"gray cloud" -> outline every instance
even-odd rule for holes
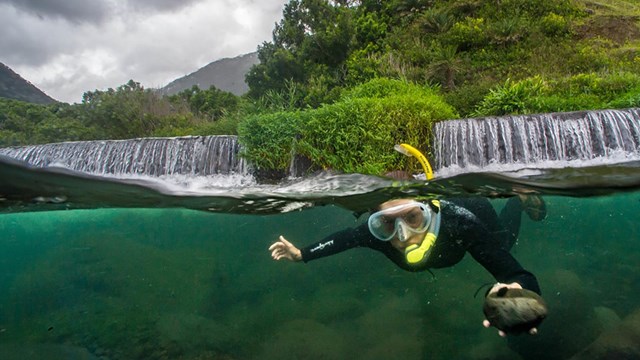
[[[42,19],[50,18],[51,19],[60,18],[75,24],[87,23],[100,24],[118,13],[122,14],[131,12],[136,13],[152,13],[174,11],[180,11],[178,10],[206,0],[122,0],[118,1],[106,0],[0,0],[0,4],[5,4],[10,5],[19,10]]]
[[[0,4],[0,50],[0,61],[11,63],[17,63],[27,66],[39,66],[49,61],[58,54],[67,52],[76,46],[74,38],[78,31],[76,26],[64,21],[46,21],[37,17],[21,15],[20,11],[10,6]]]
[[[204,0],[127,0],[127,6],[132,9],[137,10],[147,11],[149,10],[159,12],[173,11],[181,9],[190,6],[195,3],[201,2]]]
[[[89,22],[100,23],[106,19],[113,9],[111,1],[105,0],[93,0],[89,1],[85,0],[0,0],[0,4],[7,4],[27,13],[42,18],[61,18],[72,23],[80,23]]]
[[[21,9],[15,5],[19,0],[0,0],[0,61],[59,101],[78,102],[84,92],[97,89],[115,88],[130,79],[141,82],[145,87],[160,87],[213,61],[227,57],[233,57],[257,50],[258,45],[271,38],[274,23],[280,19],[285,0],[185,0],[185,1],[153,0],[101,0],[103,13],[90,15],[77,12],[72,17],[69,12],[63,17],[61,8],[49,9],[48,15],[36,15],[35,10],[26,11],[27,4],[43,4],[34,0],[28,1]]]

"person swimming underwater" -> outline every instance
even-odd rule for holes
[[[354,247],[367,247],[380,252],[402,269],[413,272],[452,266],[460,262],[467,252],[498,281],[487,293],[484,311],[487,318],[482,322],[485,327],[496,326],[501,337],[511,333],[527,332],[531,334],[537,334],[537,327],[547,314],[537,279],[532,273],[524,269],[509,251],[518,237],[521,220],[521,214],[524,210],[532,220],[539,221],[546,217],[546,208],[543,200],[536,196],[511,197],[506,203],[499,216],[486,198],[468,198],[420,201],[413,199],[394,199],[382,203],[376,211],[370,215],[367,222],[357,227],[345,229],[332,234],[320,241],[299,249],[282,235],[269,248],[273,259],[305,263],[317,259],[333,255]],[[529,311],[530,315],[515,314],[503,304],[512,303],[509,297],[530,308],[534,297],[540,311]]]

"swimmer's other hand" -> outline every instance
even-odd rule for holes
[[[286,259],[292,261],[297,262],[302,260],[302,255],[300,250],[282,236],[280,236],[278,241],[274,242],[268,249],[271,253],[272,258],[277,261],[277,260]]]
[[[505,336],[508,334],[520,334],[526,332],[532,335],[537,334],[537,328],[546,317],[548,312],[547,306],[542,298],[534,292],[524,289],[517,283],[507,285],[505,284],[497,284],[489,293],[485,299],[483,311],[487,319],[483,321],[483,326],[488,327],[492,326],[497,328],[500,336]]]

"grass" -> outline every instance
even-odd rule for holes
[[[597,15],[618,15],[623,14],[627,16],[640,16],[640,4],[636,1],[608,0],[589,0],[584,2],[585,6],[595,11]]]

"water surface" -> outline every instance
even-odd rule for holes
[[[636,324],[640,286],[640,222],[640,173],[636,163],[548,170],[531,169],[513,173],[476,173],[446,177],[426,185],[420,181],[398,183],[388,179],[358,175],[322,175],[316,178],[291,180],[279,185],[260,185],[243,178],[221,178],[117,179],[78,174],[64,169],[36,169],[5,159],[0,163],[1,210],[0,227],[0,355],[4,358],[45,358],[176,359],[569,359],[613,331],[618,340],[640,334],[638,325],[616,328],[623,321]],[[266,248],[281,234],[302,247],[335,231],[365,221],[366,215],[358,215],[379,202],[394,197],[427,194],[444,198],[454,196],[488,196],[499,210],[507,197],[524,192],[541,193],[548,205],[548,218],[535,223],[524,216],[520,239],[512,251],[525,267],[537,275],[551,312],[537,337],[522,336],[506,340],[481,327],[483,299],[472,296],[477,288],[493,278],[469,257],[453,268],[433,270],[434,274],[403,272],[379,254],[366,249],[356,249],[305,265],[272,261]],[[608,354],[625,354],[630,348],[607,343]],[[604,358],[593,352],[587,358]]]

